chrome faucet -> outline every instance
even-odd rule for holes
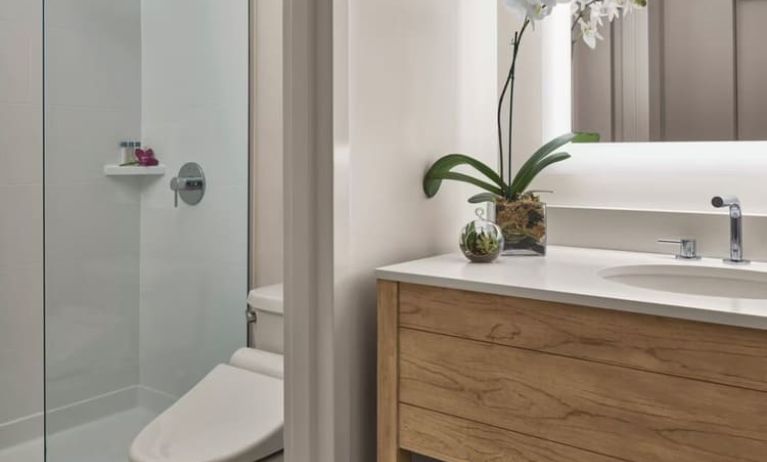
[[[734,196],[717,196],[712,199],[712,205],[717,208],[729,207],[730,227],[730,257],[723,260],[727,263],[740,264],[750,263],[743,258],[743,242],[742,211],[739,199]]]

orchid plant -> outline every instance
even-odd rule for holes
[[[597,40],[604,39],[599,30],[604,25],[624,16],[630,14],[633,10],[645,8],[647,4],[647,0],[573,0],[571,10],[573,19],[571,29],[573,36],[573,43],[577,43],[579,36],[592,50],[597,46]]]
[[[603,25],[646,5],[646,0],[504,0],[505,7],[522,18],[522,26],[514,35],[512,42],[512,61],[498,104],[497,113],[498,153],[499,157],[498,172],[476,159],[462,154],[452,154],[443,157],[433,164],[424,177],[423,188],[428,198],[437,194],[443,180],[463,181],[474,185],[486,191],[469,198],[471,203],[513,201],[533,195],[528,189],[533,179],[546,167],[570,158],[570,154],[557,151],[570,142],[592,142],[600,140],[598,134],[580,133],[569,133],[556,138],[543,146],[512,176],[511,160],[514,94],[518,54],[526,31],[550,15],[556,5],[571,3],[573,42],[582,39],[591,48],[596,47],[597,41],[602,38],[599,29]],[[508,128],[508,149],[504,155],[502,109],[507,98],[509,103]],[[482,179],[453,170],[461,166],[469,166],[482,175]]]

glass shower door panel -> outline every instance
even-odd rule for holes
[[[18,0],[0,2],[0,462],[41,462],[44,456],[43,435],[44,429],[43,412],[43,299],[42,144],[43,134],[42,115],[42,7],[39,2]]]
[[[245,343],[245,300],[247,292],[248,201],[248,0],[46,0],[46,34],[45,177],[47,438],[49,462],[126,462],[131,441],[143,427]],[[199,204],[176,203],[169,183],[189,161],[201,165],[205,176],[205,193]],[[151,148],[159,166],[119,167],[124,160],[120,143],[141,143],[143,162]]]

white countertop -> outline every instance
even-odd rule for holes
[[[680,261],[670,255],[550,246],[546,257],[502,257],[493,264],[472,264],[459,253],[438,256],[380,268],[375,272],[379,279],[565,303],[683,319],[767,330],[767,299],[739,299],[685,294],[633,287],[603,278],[599,273],[609,268],[626,265],[685,265],[723,268],[727,266],[719,259],[705,259],[697,261]],[[767,274],[767,263],[754,263],[742,269]]]

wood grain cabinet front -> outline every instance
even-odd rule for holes
[[[517,298],[384,281],[379,281],[379,462],[406,461],[413,452],[448,462],[580,462],[584,461],[677,462],[767,462],[767,332]]]

